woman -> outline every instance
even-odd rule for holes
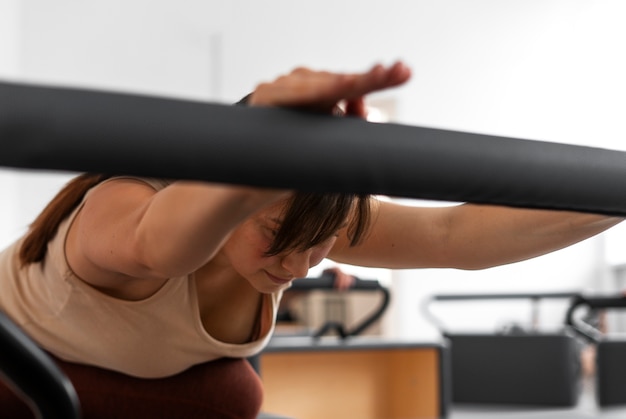
[[[230,358],[244,358],[260,351],[271,335],[281,294],[293,279],[306,276],[308,269],[327,257],[341,263],[384,268],[448,267],[478,269],[522,260],[556,250],[596,234],[621,221],[617,218],[561,212],[535,211],[475,205],[440,208],[416,208],[378,201],[371,197],[342,194],[316,194],[195,182],[106,176],[87,174],[75,178],[49,205],[31,227],[26,236],[0,254],[0,307],[60,363],[75,383],[85,409],[97,410],[80,390],[94,382],[94,370],[101,377],[128,377],[137,388],[152,379],[157,382],[203,368],[198,378],[204,385],[200,398],[220,401],[227,395],[234,397],[232,403],[210,402],[212,417],[254,417],[260,403],[260,388],[251,371],[237,360],[216,372]],[[388,67],[378,65],[363,73],[347,74],[312,71],[302,67],[272,82],[260,84],[246,100],[249,106],[285,106],[332,114],[342,102],[346,115],[365,117],[364,95],[402,84],[410,78],[410,70],[401,62]],[[106,414],[119,416],[120,401],[98,409],[115,409]],[[162,398],[150,401],[163,413]]]

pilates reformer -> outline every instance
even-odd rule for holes
[[[626,309],[626,296],[584,296],[580,295],[575,298],[567,311],[566,322],[576,333],[596,348],[595,397],[599,406],[604,407],[622,406],[626,405],[626,338],[611,336],[611,333],[607,334],[588,322],[576,316],[577,312],[584,306],[592,310]]]
[[[558,331],[545,332],[538,329],[538,305],[544,300],[564,300],[568,303],[574,300],[579,294],[567,292],[555,293],[453,294],[434,295],[426,304],[424,312],[449,342],[452,389],[452,402],[458,404],[541,406],[552,406],[571,407],[577,405],[581,391],[580,343],[565,325]],[[434,304],[464,302],[509,301],[530,301],[532,310],[531,328],[514,327],[509,330],[489,332],[451,331],[432,311]]]
[[[260,375],[265,387],[264,412],[279,412],[297,418],[344,417],[374,418],[385,417],[422,417],[426,418],[447,417],[449,413],[448,362],[448,348],[439,342],[386,339],[379,336],[361,336],[380,319],[389,305],[390,292],[377,281],[357,278],[350,289],[342,292],[372,293],[379,294],[379,304],[348,328],[343,322],[332,319],[324,322],[319,328],[313,328],[303,333],[276,332],[266,348],[251,361]],[[335,291],[333,274],[323,274],[319,277],[295,280],[289,290],[299,293],[323,290],[329,292]],[[351,387],[358,394],[345,399],[339,389]],[[390,388],[394,391],[384,391]]]
[[[43,351],[16,325],[5,315],[0,311],[0,376],[6,381],[27,401],[37,418],[46,419],[80,419],[80,403],[73,385],[63,373]]]
[[[356,278],[354,283],[349,291],[376,293],[380,295],[380,300],[379,305],[360,321],[355,325],[350,328],[340,322],[334,321],[325,321],[318,330],[312,332],[312,336],[318,338],[327,334],[334,332],[343,339],[353,336],[357,336],[363,333],[380,319],[388,308],[391,296],[389,290],[381,285],[378,280]],[[298,292],[310,292],[316,290],[334,291],[334,275],[325,273],[316,278],[304,278],[295,280],[287,293],[291,291]]]
[[[348,329],[344,324],[334,321],[325,321],[318,330],[306,331],[303,335],[312,337],[316,339],[333,332],[337,334],[341,339],[358,336],[374,324],[381,318],[388,307],[390,299],[390,293],[388,289],[384,287],[376,280],[356,278],[354,283],[350,290],[360,292],[373,292],[381,295],[379,306],[355,325]],[[317,277],[300,278],[295,280],[286,292],[299,292],[306,293],[318,290],[334,291],[334,275],[331,273],[324,273]],[[256,371],[261,374],[259,355],[249,358],[249,360]],[[286,334],[287,337],[294,334]]]
[[[448,417],[450,402],[448,348],[440,342],[389,339],[378,336],[361,336],[364,332],[381,318],[389,305],[390,292],[376,280],[357,279],[348,292],[364,292],[380,294],[379,305],[349,328],[340,321],[330,320],[306,334],[293,335],[276,333],[267,346],[258,356],[257,365],[266,390],[264,405],[267,411],[285,413],[298,418],[342,417],[377,418]],[[316,290],[335,290],[333,274],[324,274],[318,278],[307,278],[295,280],[291,289],[297,292],[308,292]],[[358,395],[345,398],[341,389],[351,387]],[[309,398],[310,393],[315,395],[315,402]]]
[[[471,405],[500,405],[535,407],[539,406],[562,407],[575,407],[579,401],[583,385],[581,370],[581,349],[588,344],[595,347],[595,370],[593,374],[594,401],[600,409],[626,407],[626,339],[601,330],[591,321],[599,310],[626,309],[626,297],[622,295],[590,295],[563,292],[559,293],[482,294],[458,295],[454,294],[433,296],[426,306],[426,313],[450,342],[450,375],[452,383],[452,404]],[[537,330],[516,330],[510,333],[478,333],[450,332],[440,319],[432,314],[430,305],[435,302],[475,301],[484,300],[514,300],[531,300],[535,306],[542,299],[567,299],[567,307],[562,330],[552,332],[541,332]],[[578,316],[583,308],[590,309],[586,316]]]
[[[376,124],[350,118],[337,118],[282,109],[248,108],[118,93],[0,82],[0,135],[3,147],[0,166],[40,170],[82,171],[201,180],[256,186],[266,186],[316,191],[369,193],[411,198],[504,205],[517,207],[555,209],[624,216],[626,209],[626,152],[393,124]],[[79,418],[79,406],[71,385],[38,348],[5,317],[0,317],[0,348],[14,348],[0,356],[0,369],[4,378],[15,385],[43,418]],[[277,151],[259,160],[270,141]],[[232,171],[232,163],[236,159],[246,171]],[[26,371],[37,371],[35,377],[26,377]],[[14,368],[18,360],[24,367]]]

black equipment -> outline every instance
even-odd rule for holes
[[[90,90],[8,83],[0,83],[0,137],[2,144],[0,166],[49,170],[79,171],[200,180],[313,191],[367,193],[436,200],[485,203],[534,208],[562,209],[626,216],[626,152],[388,123],[373,123],[353,118],[336,117],[284,109],[246,107]],[[232,170],[235,164],[246,170]]]
[[[80,405],[76,391],[70,381],[51,359],[12,321],[4,313],[0,312],[0,375],[29,405],[38,419],[77,419],[81,418]]]
[[[563,332],[546,333],[518,328],[504,333],[453,333],[442,329],[443,335],[450,341],[452,389],[452,402],[462,404],[482,404],[556,406],[573,406],[577,404],[581,388],[580,344],[575,338],[573,333]],[[529,299],[536,304],[543,299],[554,299],[573,298],[576,294],[564,293],[540,294],[522,294],[437,295],[430,302]],[[441,329],[441,323],[429,313]]]
[[[376,292],[381,294],[381,300],[379,306],[358,324],[351,329],[347,330],[344,325],[336,322],[326,322],[313,336],[318,338],[334,330],[341,338],[359,335],[381,318],[388,307],[390,300],[390,293],[388,289],[384,287],[376,280],[372,280],[357,278],[349,290],[356,291]],[[303,278],[295,280],[289,290],[298,291],[327,290],[331,290],[335,289],[334,282],[334,275],[331,273],[324,273],[320,276],[315,278]]]
[[[593,310],[620,309],[626,308],[626,296],[596,296],[590,297],[578,296],[572,303],[567,313],[566,323],[581,336],[590,343],[596,345],[596,398],[598,405],[604,407],[618,405],[626,405],[626,340],[608,336],[585,320],[576,318],[575,314],[580,308],[586,307]]]

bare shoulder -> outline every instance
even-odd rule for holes
[[[139,179],[127,178],[115,178],[96,186],[88,193],[83,206],[70,226],[65,243],[66,258],[73,272],[82,280],[113,296],[128,299],[138,299],[152,294],[161,284],[142,281],[133,281],[133,277],[124,273],[133,260],[127,247],[132,242],[133,228],[149,201],[157,192],[153,187]],[[141,283],[144,289],[136,289]]]
[[[144,202],[157,193],[156,189],[148,183],[137,178],[116,178],[108,180],[99,185],[95,186],[88,194],[85,200],[84,208],[81,212],[81,218],[88,218],[92,216],[97,217],[106,214],[115,214],[119,215],[118,211],[125,211]]]
[[[130,193],[130,194],[137,193],[143,190],[147,193],[155,194],[157,190],[154,185],[150,181],[132,177],[116,177],[107,180],[96,186],[89,192],[88,198],[97,197],[107,197],[110,195],[116,195]]]

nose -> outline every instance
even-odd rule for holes
[[[285,269],[292,275],[296,278],[301,278],[305,277],[308,273],[310,267],[310,263],[311,255],[312,251],[310,249],[301,252],[297,251],[290,252],[284,255],[281,260],[281,266]]]

